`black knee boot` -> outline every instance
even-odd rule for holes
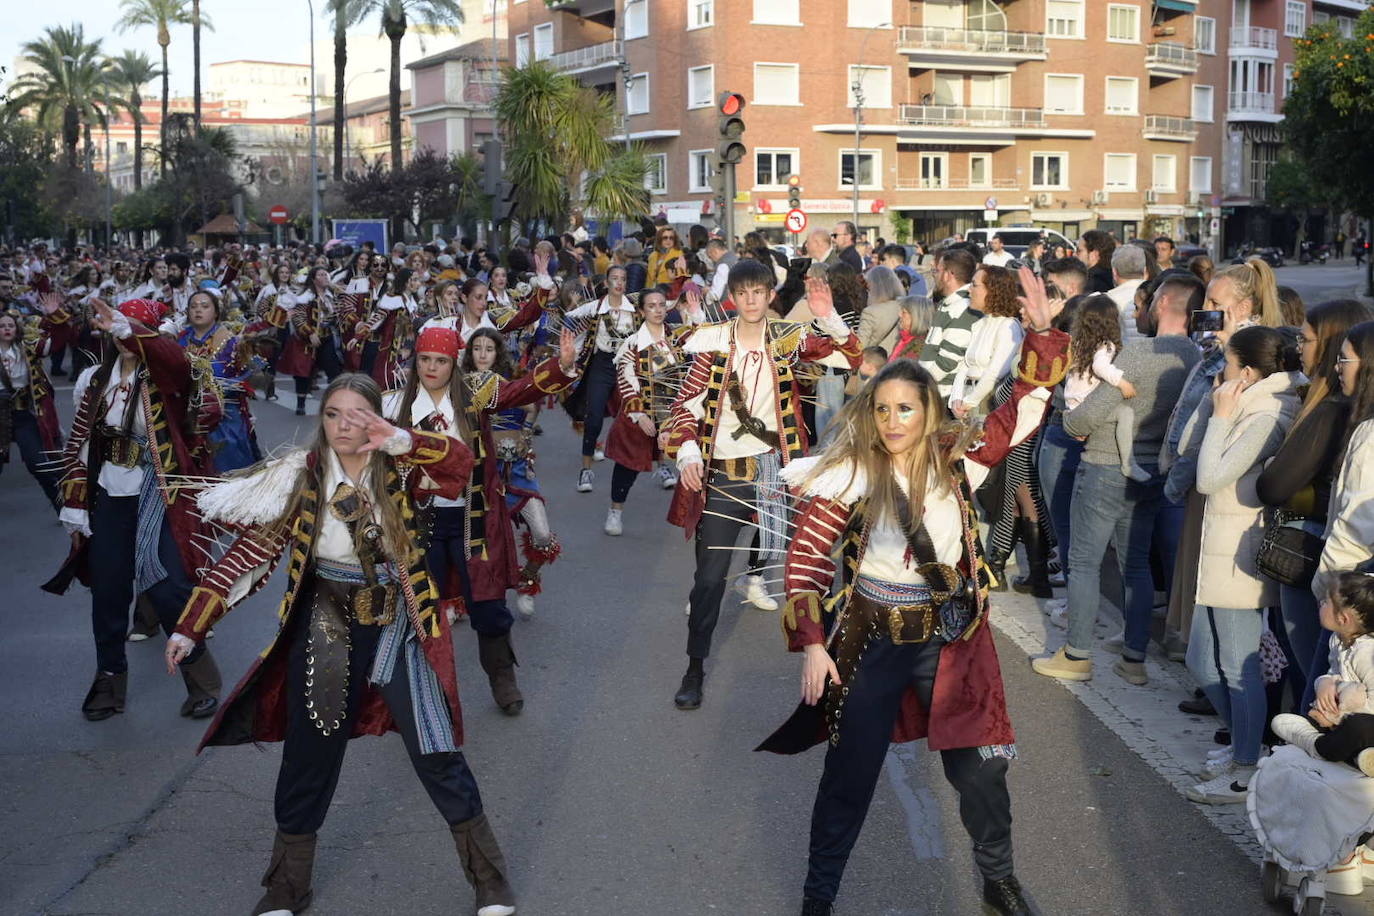
[[[1048,568],[1049,558],[1049,549],[1041,527],[1037,521],[1022,516],[1017,523],[1022,542],[1025,546],[1028,560],[1028,568],[1026,577],[1019,577],[1013,584],[1014,590],[1020,593],[1028,593],[1037,598],[1053,598],[1054,594],[1049,578]]]

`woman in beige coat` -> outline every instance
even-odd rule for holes
[[[1197,462],[1196,490],[1206,497],[1194,613],[1186,665],[1231,730],[1233,755],[1205,772],[1206,781],[1187,790],[1188,798],[1206,804],[1242,803],[1257,760],[1268,713],[1260,659],[1260,647],[1267,609],[1278,602],[1278,584],[1258,573],[1254,560],[1263,536],[1263,508],[1255,486],[1265,461],[1277,452],[1300,407],[1299,386],[1307,381],[1300,371],[1296,346],[1276,329],[1256,325],[1236,332],[1227,343],[1225,371],[1210,400],[1204,400],[1183,432],[1185,442],[1202,437]]]

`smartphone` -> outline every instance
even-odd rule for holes
[[[1215,336],[1223,327],[1223,313],[1219,310],[1197,310],[1192,313],[1191,334],[1194,340],[1199,341],[1205,340]]]

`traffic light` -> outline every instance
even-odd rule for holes
[[[498,183],[497,191],[492,200],[492,218],[494,224],[512,218],[516,207],[515,186],[511,182],[503,180]]]
[[[745,106],[745,100],[742,94],[726,91],[721,93],[718,98],[718,135],[717,154],[720,161],[726,164],[734,164],[739,162],[745,154],[745,145],[740,141],[746,127],[740,114]]]
[[[800,176],[793,174],[788,179],[788,209],[801,209],[801,187]]]

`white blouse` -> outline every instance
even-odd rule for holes
[[[859,571],[860,575],[883,581],[906,584],[921,584],[925,580],[917,571],[917,560],[907,557],[908,541],[895,518],[886,517],[871,527]],[[923,519],[934,546],[937,560],[945,565],[956,566],[962,554],[963,532],[958,501],[952,489],[937,490],[932,479],[923,503]],[[908,492],[905,480],[898,476],[898,482],[904,494]]]

